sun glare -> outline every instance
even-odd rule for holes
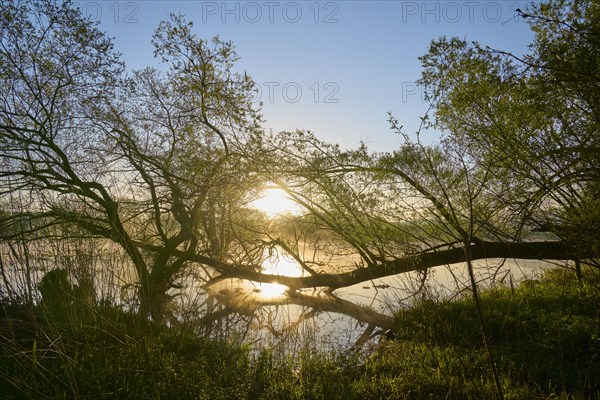
[[[252,202],[251,206],[265,213],[270,218],[286,213],[297,214],[301,213],[301,207],[296,203],[282,190],[278,188],[270,188],[265,190],[260,198]]]
[[[287,286],[279,284],[263,283],[259,285],[259,289],[261,290],[260,295],[267,298],[271,298],[283,295],[288,288]]]
[[[299,277],[303,275],[303,271],[296,261],[286,256],[280,254],[278,255],[273,255],[267,258],[263,263],[263,273],[273,275],[278,275],[294,277]],[[276,297],[284,294],[288,288],[287,286],[275,283],[263,283],[259,285],[261,291],[261,295],[265,297]]]

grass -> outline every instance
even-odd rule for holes
[[[100,307],[76,318],[44,315],[41,310],[6,304],[4,310],[6,320],[2,322],[2,345],[0,375],[0,397],[7,399],[36,398],[69,399],[74,398],[105,399],[225,399],[243,397],[247,389],[246,377],[250,367],[247,349],[220,342],[209,341],[182,334],[111,307]]]
[[[588,277],[595,272],[595,280],[580,285],[570,270],[549,270],[539,281],[528,281],[515,290],[499,287],[484,291],[482,297],[485,319],[490,335],[489,339],[503,379],[504,390],[507,398],[600,398],[600,314],[600,296],[598,271],[589,271]],[[453,378],[439,379],[438,383],[443,387],[443,381],[448,382],[447,392],[455,391],[451,384],[456,381],[462,383],[461,395],[454,398],[482,398],[477,392],[481,390],[487,393],[483,398],[494,398],[488,389],[492,387],[492,381],[482,347],[482,339],[472,298],[465,298],[447,303],[426,301],[397,315],[399,346],[425,346],[435,352],[439,361],[434,367],[441,370],[440,374]]]
[[[113,307],[101,306],[47,315],[39,308],[4,302],[0,319],[0,398],[100,399],[104,398],[137,399],[495,399],[495,387],[482,343],[472,298],[466,297],[450,302],[424,301],[396,315],[396,340],[382,342],[375,352],[366,357],[352,354],[318,352],[309,345],[294,359],[280,355],[274,348],[252,351],[247,347],[197,338],[147,321]],[[591,270],[586,276],[596,273],[595,278],[580,285],[570,271],[559,270],[548,273],[538,281],[529,282],[513,290],[499,287],[482,292],[482,300],[492,348],[501,374],[506,399],[600,399],[600,296],[598,272]]]

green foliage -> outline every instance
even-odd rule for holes
[[[138,399],[178,398],[183,399],[218,399],[243,398],[246,391],[246,378],[250,367],[247,350],[222,343],[203,340],[185,335],[109,306],[90,309],[86,315],[79,314],[76,318],[59,322],[46,318],[40,309],[3,303],[0,374],[0,393],[6,398],[78,398],[99,399],[103,398]]]
[[[424,126],[447,132],[438,145],[427,146],[408,140],[396,153],[370,155],[364,145],[353,152],[322,142],[308,132],[281,133],[265,154],[260,114],[253,104],[254,82],[246,75],[233,72],[237,59],[232,43],[215,38],[210,42],[193,35],[192,24],[178,15],[160,24],[153,38],[156,54],[169,70],[147,68],[124,78],[122,64],[109,39],[67,2],[62,5],[46,0],[31,3],[13,0],[0,5],[0,79],[4,85],[0,95],[0,158],[5,167],[0,173],[1,192],[29,192],[29,204],[11,204],[0,220],[5,235],[48,234],[54,224],[77,225],[77,231],[120,244],[138,274],[141,317],[107,306],[78,305],[69,297],[76,294],[63,273],[50,285],[40,306],[5,303],[0,321],[0,393],[9,398],[408,398],[491,398],[495,392],[482,347],[475,310],[470,298],[448,303],[425,302],[398,315],[398,343],[388,342],[359,364],[354,357],[306,352],[292,360],[265,349],[253,361],[247,349],[189,336],[143,319],[149,312],[155,321],[163,321],[170,289],[179,273],[195,261],[219,270],[226,259],[232,268],[262,257],[264,218],[244,208],[251,194],[266,178],[284,187],[312,215],[279,222],[272,231],[291,241],[322,238],[333,243],[332,257],[350,250],[372,268],[388,260],[461,241],[517,239],[529,227],[552,231],[572,246],[568,257],[598,256],[599,108],[599,6],[594,2],[557,0],[535,6],[525,15],[536,35],[530,54],[522,58],[457,39],[440,38],[423,58],[423,83],[435,110],[435,119],[423,118]],[[484,313],[507,398],[590,396],[599,394],[600,342],[597,281],[580,284],[571,277],[553,273],[540,282],[530,282],[515,290],[497,288],[482,294]]]
[[[270,349],[263,350],[257,360],[253,390],[250,397],[264,399],[333,399],[352,398],[355,394],[353,388],[354,382],[359,376],[359,371],[353,358],[335,353],[322,353],[314,350],[308,344],[295,358],[278,356]]]
[[[517,290],[501,287],[482,292],[483,309],[493,351],[500,358],[499,365],[502,376],[513,385],[525,385],[547,395],[555,392],[578,393],[600,393],[600,386],[595,378],[600,375],[600,325],[599,316],[600,293],[597,286],[590,283],[579,284],[572,272],[557,270],[548,272],[540,281],[525,281]],[[481,347],[482,339],[477,320],[475,306],[469,297],[460,300],[447,303],[426,301],[398,314],[399,337],[404,340],[418,341],[432,347],[459,348],[463,352],[482,354]]]
[[[305,352],[296,360],[278,357],[270,352],[263,352],[257,360],[252,398],[329,399],[489,399],[496,398],[496,389],[482,345],[476,311],[471,299],[466,298],[446,303],[425,301],[397,315],[398,340],[385,342],[371,355],[360,361],[356,357]],[[573,274],[562,271],[551,271],[541,281],[531,281],[516,289],[496,288],[483,292],[482,297],[493,349],[497,356],[506,399],[545,398],[594,398],[600,394],[600,387],[596,378],[600,373],[600,325],[598,319],[599,291],[591,284],[579,285]]]
[[[454,399],[477,398],[494,398],[495,388],[492,378],[488,374],[485,365],[485,355],[481,352],[466,351],[455,347],[433,347],[424,343],[407,342],[405,343],[392,343],[385,346],[372,357],[366,364],[366,375],[372,379],[364,379],[360,388],[360,393],[366,398],[387,398],[410,399],[445,398]]]
[[[600,181],[599,159],[600,59],[600,10],[596,2],[573,0],[554,0],[533,4],[522,15],[530,25],[535,35],[528,54],[520,56],[456,38],[443,37],[432,42],[428,53],[421,57],[423,68],[421,81],[435,112],[427,126],[441,130],[446,134],[444,141],[462,149],[465,159],[488,178],[484,192],[490,194],[483,200],[493,202],[495,208],[509,214],[514,225],[508,234],[518,235],[523,225],[554,232],[571,245],[572,252],[583,258],[598,255],[598,242],[593,227],[597,225],[597,196],[591,195]]]
[[[254,101],[255,84],[247,74],[235,72],[238,58],[232,43],[218,38],[204,40],[193,34],[193,25],[178,14],[160,23],[152,37],[155,55],[166,68],[147,68],[125,75],[125,68],[108,35],[82,14],[82,10],[69,1],[39,0],[28,2],[9,0],[0,4],[0,121],[0,191],[5,194],[28,193],[27,200],[20,202],[20,195],[4,197],[6,212],[0,218],[0,236],[32,239],[56,234],[49,229],[60,225],[59,235],[88,236],[103,238],[117,243],[128,256],[136,271],[141,312],[152,315],[155,320],[165,320],[168,300],[166,293],[194,255],[207,256],[206,262],[227,260],[240,264],[244,262],[244,250],[259,246],[247,225],[252,221],[245,208],[250,192],[264,181],[255,160],[260,159],[263,136],[261,116]]]

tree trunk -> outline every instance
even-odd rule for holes
[[[375,279],[412,271],[423,270],[438,266],[466,262],[463,248],[458,247],[442,250],[430,251],[407,256],[387,261],[371,266],[339,274],[330,274],[326,273],[301,277],[292,277],[264,274],[256,271],[257,267],[232,265],[199,255],[190,255],[188,260],[208,265],[221,273],[220,278],[228,277],[244,279],[266,283],[278,283],[289,287],[294,290],[303,288],[326,287],[333,289],[350,286]],[[471,260],[496,258],[550,260],[569,260],[573,258],[568,249],[567,245],[562,242],[523,242],[515,243],[493,242],[480,242],[471,244]],[[176,255],[186,255],[182,252]]]

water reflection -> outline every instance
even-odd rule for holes
[[[447,298],[463,292],[468,296],[469,280],[465,264],[430,268],[426,273],[412,272],[366,282],[329,292],[324,288],[314,288],[292,291],[283,285],[275,283],[261,283],[235,279],[220,279],[193,264],[177,282],[177,287],[168,292],[173,300],[173,312],[180,325],[202,335],[213,336],[224,339],[238,338],[251,343],[288,343],[290,348],[310,340],[324,348],[352,346],[366,338],[373,339],[391,323],[394,312],[401,308],[410,306],[416,299]],[[35,298],[37,282],[44,273],[58,266],[67,267],[76,278],[78,269],[85,269],[94,279],[99,299],[106,299],[127,309],[136,310],[135,270],[127,261],[127,256],[108,246],[94,246],[97,256],[88,264],[58,256],[54,258],[48,256],[48,244],[40,243],[38,248],[30,251],[29,264],[20,263],[7,249],[0,246],[0,255],[5,261],[5,275],[0,286],[0,294],[29,293]],[[482,286],[498,284],[515,285],[523,278],[528,278],[554,263],[525,260],[480,260],[475,263],[478,284]],[[296,261],[281,248],[274,248],[264,254],[262,268],[265,274],[298,277],[308,274]],[[356,264],[354,259],[341,255],[336,258],[326,258],[319,254],[312,259],[320,272],[337,271]],[[127,301],[130,291],[132,302]]]
[[[300,277],[304,275],[304,271],[297,262],[290,256],[284,253],[281,248],[275,248],[268,255],[262,264],[263,269],[262,272],[271,275],[279,275],[293,277]],[[268,298],[283,296],[288,289],[287,286],[275,283],[257,283],[256,286],[257,291],[254,293],[259,293],[260,296]]]
[[[234,278],[230,278],[211,284],[208,288],[208,295],[225,300],[229,303],[238,303],[243,301],[263,303],[271,300],[275,302],[280,301],[288,297],[287,292],[289,288],[284,285],[276,283],[263,283]],[[294,258],[287,254],[279,247],[265,250],[265,257],[262,263],[262,272],[266,274],[279,276],[298,277],[304,276],[305,272]]]
[[[305,289],[291,292],[286,286],[275,283],[267,284],[228,278],[213,285],[208,289],[208,296],[218,302],[227,315],[246,316],[245,322],[249,328],[245,333],[246,339],[263,343],[281,343],[286,337],[291,347],[297,346],[296,340],[317,342],[323,347],[357,347],[372,339],[380,337],[393,323],[393,315],[398,309],[410,306],[414,301],[430,298],[448,298],[462,292],[467,296],[470,285],[466,266],[461,264],[431,268],[426,272],[413,272],[382,278],[329,292],[325,288]],[[495,260],[480,260],[475,264],[476,278],[481,287],[498,284],[515,285],[521,280],[537,274],[552,264],[535,261]],[[306,273],[295,260],[281,249],[276,249],[264,259],[263,272],[270,275],[302,276]]]
[[[278,346],[292,352],[300,346],[310,341],[323,348],[347,348],[356,344],[358,339],[368,337],[376,337],[392,325],[392,317],[374,309],[371,305],[357,304],[347,299],[343,299],[323,288],[313,288],[290,291],[287,286],[276,283],[263,283],[231,278],[212,283],[207,289],[211,313],[222,318],[236,318],[246,341]],[[307,275],[307,273],[296,260],[281,248],[276,247],[266,253],[262,265],[262,272],[266,274],[296,277]]]

